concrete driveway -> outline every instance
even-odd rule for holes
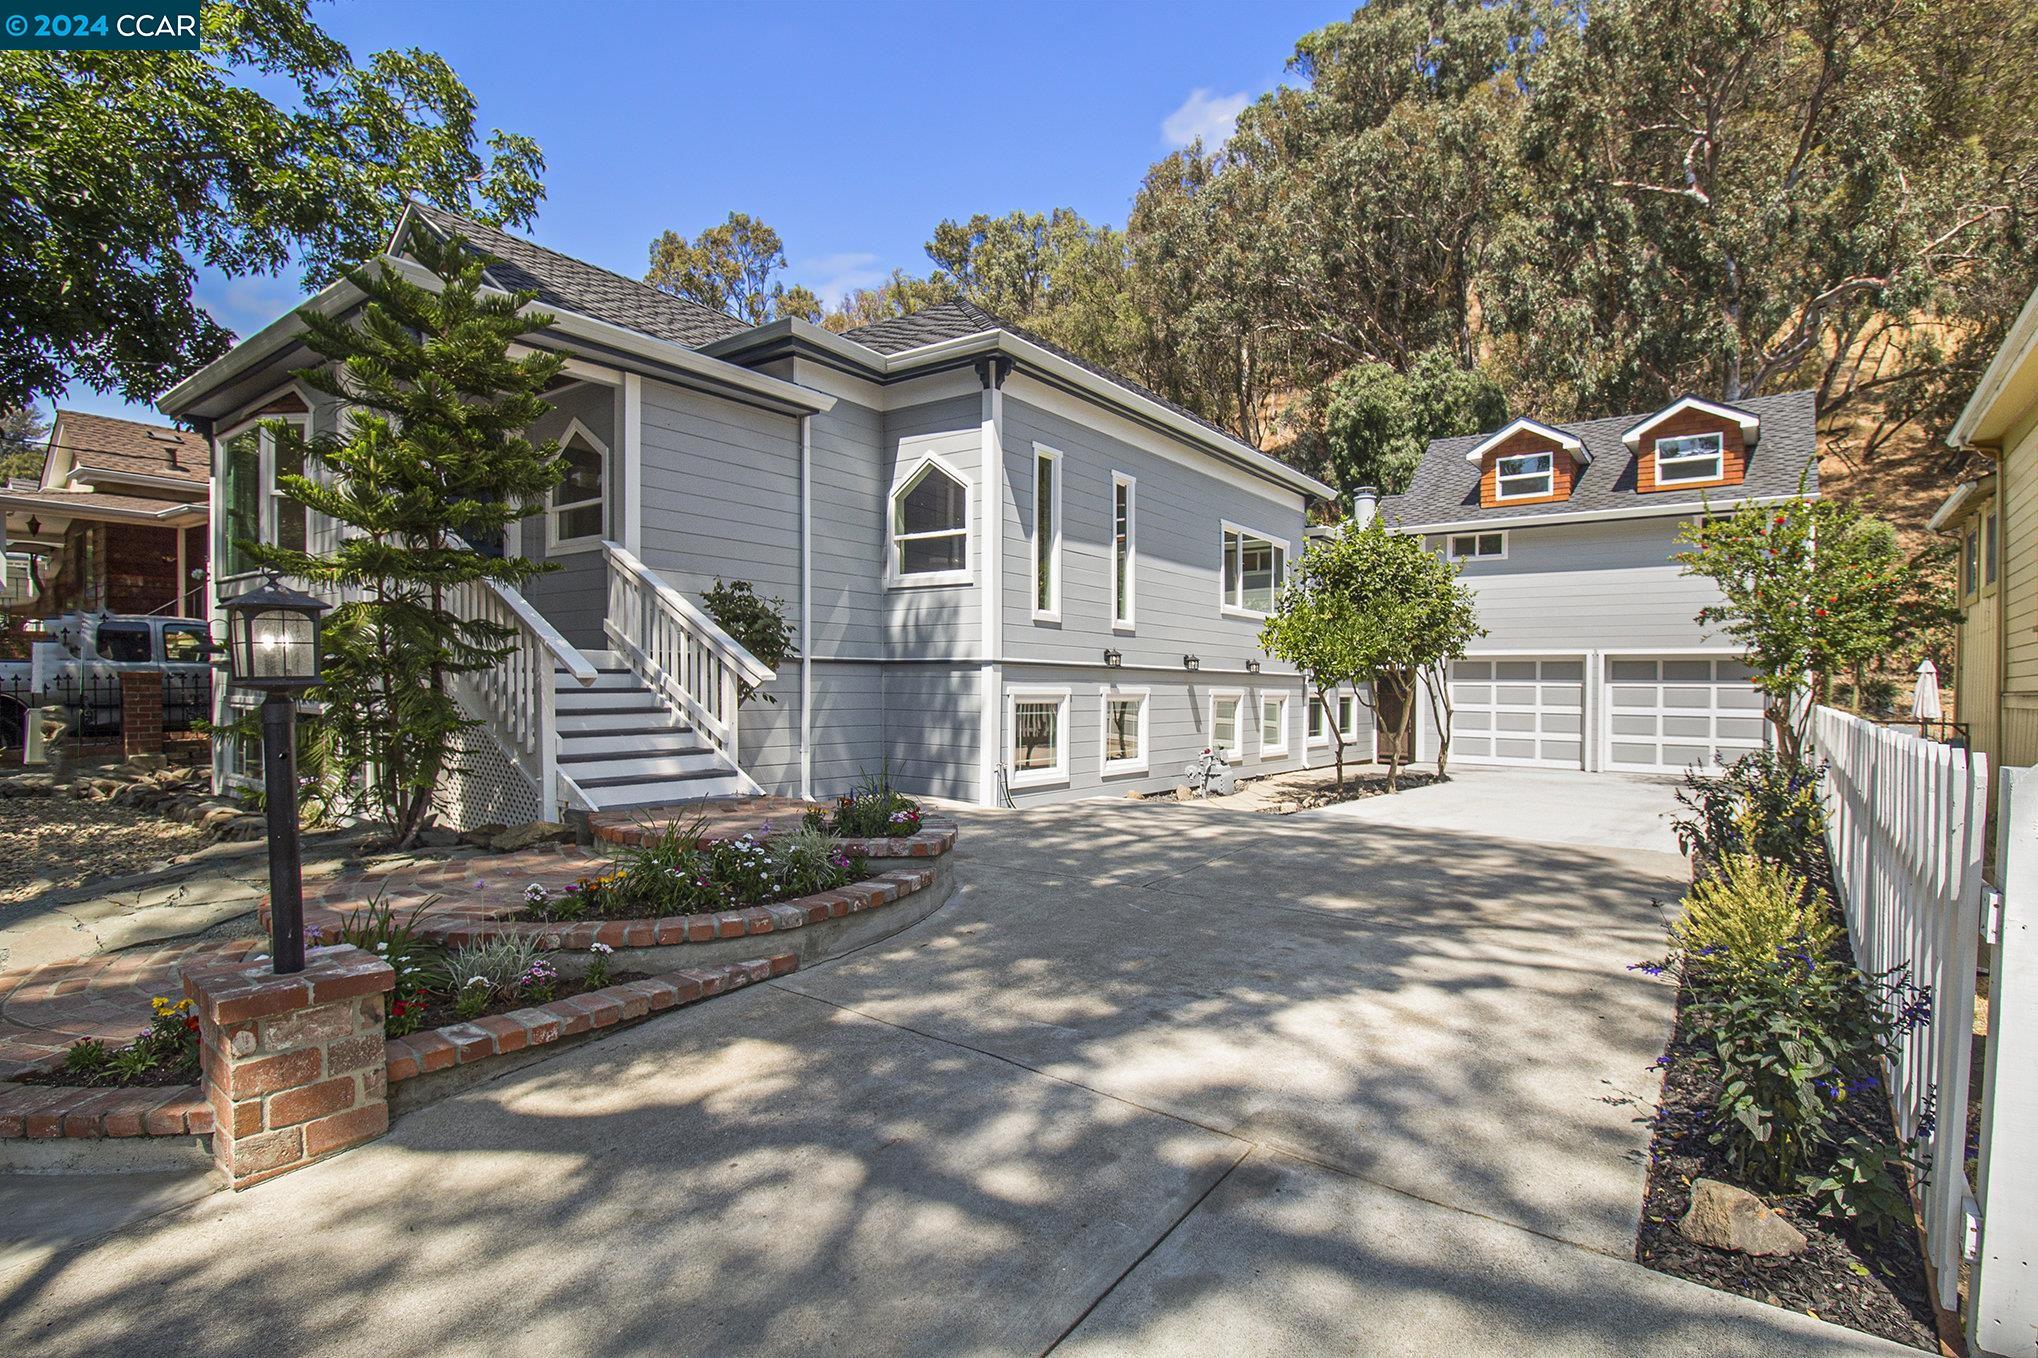
[[[1650,1273],[1630,1262],[1658,1053],[1670,1019],[1671,989],[1625,968],[1662,945],[1657,900],[1675,896],[1683,865],[1668,855],[1185,806],[1111,802],[965,819],[962,894],[920,926],[848,958],[648,1023],[411,1115],[381,1142],[242,1194],[177,1206],[93,1240],[69,1229],[61,1181],[0,1183],[26,1241],[0,1273],[0,1351],[332,1354],[768,1354],[1279,1353],[1797,1356],[1903,1352],[1812,1320]]]
[[[1670,819],[1679,811],[1675,796],[1681,780],[1674,776],[1505,767],[1455,767],[1446,782],[1299,813],[1378,825],[1565,845],[1674,854],[1679,851]]]

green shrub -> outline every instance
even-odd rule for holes
[[[344,917],[328,941],[349,944],[375,954],[390,965],[396,974],[385,1015],[385,1033],[399,1038],[417,1030],[434,980],[442,966],[442,950],[417,936],[418,921],[424,910],[438,898],[429,897],[400,919],[380,891],[360,909]],[[307,943],[320,941],[323,935],[315,929],[307,934]]]
[[[1769,971],[1797,956],[1825,957],[1832,952],[1840,936],[1826,898],[1789,867],[1749,852],[1735,851],[1715,860],[1710,870],[1699,876],[1684,899],[1682,914],[1671,930],[1672,947],[1693,983],[1702,987],[1730,987],[1742,978]],[[1748,828],[1744,820],[1740,831],[1745,841]]]
[[[633,916],[694,913],[775,902],[839,887],[868,875],[864,863],[846,853],[830,834],[810,826],[783,834],[744,835],[732,840],[706,840],[704,819],[667,825],[657,834],[620,852],[616,867],[597,876],[582,879],[556,896],[539,890],[527,891],[526,900],[534,914],[547,919],[577,918],[587,914]]]
[[[1788,766],[1769,750],[1746,753],[1714,777],[1688,771],[1676,797],[1687,813],[1672,821],[1682,849],[1702,867],[1744,850],[1790,867],[1812,880],[1821,875],[1825,813],[1818,791],[1821,768],[1811,765]]]
[[[1908,1145],[1859,1136],[1850,1137],[1833,1157],[1825,1175],[1805,1175],[1804,1187],[1817,1203],[1819,1215],[1848,1223],[1879,1240],[1886,1239],[1892,1230],[1910,1223],[1913,1217],[1908,1185],[1921,1169]]]

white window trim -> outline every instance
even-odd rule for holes
[[[214,456],[221,497],[220,510],[213,536],[212,559],[223,564],[227,558],[224,461],[227,447],[247,432],[257,433],[257,466],[261,492],[258,504],[258,542],[275,546],[278,522],[277,509],[279,494],[276,484],[276,446],[273,431],[263,426],[278,421],[296,425],[308,441],[314,426],[310,411],[252,416],[236,423],[214,438]],[[218,582],[252,579],[263,574],[260,568],[217,576]],[[261,399],[266,404],[287,391],[303,392],[295,383]],[[306,547],[311,545],[312,513],[306,508]]]
[[[1495,459],[1495,503],[1500,503],[1545,498],[1554,495],[1554,470],[1557,453],[1549,449],[1501,456]],[[1549,467],[1541,473],[1504,473],[1502,463],[1534,457],[1545,457],[1549,459]],[[1540,489],[1506,494],[1502,484],[1508,480],[1520,480],[1539,475],[1543,481]]]
[[[1104,776],[1146,772],[1150,766],[1149,721],[1151,708],[1150,689],[1142,687],[1135,688],[1104,685],[1100,695],[1100,766]],[[1108,756],[1110,729],[1109,714],[1111,702],[1137,699],[1139,706],[1137,729],[1138,733],[1139,753],[1137,758],[1114,760]]]
[[[1220,531],[1220,559],[1217,577],[1221,616],[1265,620],[1272,612],[1253,610],[1232,602],[1225,588],[1226,551],[1225,540],[1230,533],[1253,537],[1279,548],[1281,552],[1281,568],[1274,589],[1276,606],[1284,589],[1292,555],[1290,543],[1267,532],[1223,519]],[[1241,564],[1239,576],[1240,598],[1244,598],[1244,572]]]
[[[885,502],[886,588],[896,590],[966,585],[975,583],[976,537],[975,529],[976,495],[974,481],[940,454],[928,453],[902,464],[892,483]],[[897,531],[899,498],[930,465],[960,483],[964,491],[963,540],[964,567],[955,570],[902,574],[899,569],[899,544],[914,535],[901,536]]]
[[[1446,559],[1453,561],[1494,561],[1507,559],[1509,552],[1509,534],[1504,530],[1470,530],[1443,535]],[[1458,553],[1455,548],[1456,539],[1469,537],[1475,539],[1496,535],[1500,540],[1500,549],[1497,553],[1483,554],[1476,552],[1468,555]]]
[[[1036,442],[1033,446],[1033,505],[1035,518],[1030,547],[1030,570],[1028,584],[1032,619],[1037,622],[1057,623],[1061,621],[1064,540],[1062,452]],[[1040,494],[1039,479],[1043,462],[1051,466],[1053,480],[1051,502],[1053,529],[1051,541],[1047,543],[1049,574],[1047,607],[1041,607],[1039,583],[1043,546],[1038,518]]]
[[[1008,773],[1008,786],[1014,789],[1062,784],[1069,782],[1070,710],[1071,689],[1067,687],[1013,686],[1006,689],[1004,759]],[[1019,770],[1014,759],[1017,733],[1016,708],[1021,701],[1037,701],[1052,700],[1057,703],[1056,765],[1045,769]]]
[[[1716,432],[1682,435],[1658,439],[1654,446],[1656,487],[1696,485],[1723,479],[1725,475],[1723,434]],[[1713,470],[1709,476],[1682,477],[1666,480],[1662,470],[1666,464],[1710,462]],[[1665,458],[1663,444],[1687,439],[1709,439],[1713,442],[1710,452],[1685,453]]]
[[[1137,508],[1136,479],[1130,475],[1114,471],[1112,478],[1112,498],[1107,510],[1110,520],[1108,535],[1107,570],[1110,580],[1112,631],[1120,633],[1136,632],[1137,577]],[[1126,564],[1123,601],[1119,597],[1119,587],[1116,568],[1116,503],[1120,487],[1124,488],[1126,503]]]
[[[609,445],[595,435],[578,418],[570,419],[558,440],[562,452],[576,434],[599,454],[601,465],[600,503],[601,509],[601,530],[591,536],[568,538],[559,537],[559,520],[562,512],[598,503],[594,500],[582,500],[563,505],[554,505],[551,492],[547,492],[545,513],[547,558],[600,550],[603,540],[609,536],[609,511],[614,463]]]
[[[1245,748],[1245,730],[1243,720],[1244,689],[1212,689],[1208,697],[1206,722],[1207,748],[1222,756],[1232,765],[1243,761]],[[1227,701],[1237,703],[1237,716],[1234,723],[1235,748],[1221,748],[1216,744],[1215,715],[1218,704]]]
[[[1258,727],[1260,743],[1260,754],[1263,759],[1285,757],[1290,749],[1289,714],[1290,708],[1289,695],[1285,693],[1261,693],[1258,702]],[[1280,739],[1277,745],[1268,745],[1265,740],[1266,722],[1265,708],[1270,703],[1278,705],[1280,712],[1279,723]]]

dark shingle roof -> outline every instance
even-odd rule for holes
[[[1044,349],[1090,373],[1160,405],[1233,442],[1243,442],[1236,434],[1190,409],[1161,396],[1117,372],[1088,360],[1025,328],[1006,321],[971,302],[955,300],[844,332],[843,337],[885,355],[965,336],[1001,330]]]
[[[692,301],[668,295],[647,284],[586,263],[437,207],[414,203],[413,212],[441,232],[457,232],[492,260],[487,270],[491,280],[505,289],[536,292],[539,302],[692,348],[699,348],[751,328],[742,321]]]
[[[1615,509],[1696,503],[1703,492],[1639,494],[1636,490],[1637,456],[1622,442],[1622,434],[1655,411],[1553,426],[1581,440],[1592,461],[1581,470],[1568,500],[1518,506],[1480,507],[1479,498],[1480,471],[1464,457],[1488,435],[1482,433],[1430,442],[1405,493],[1384,498],[1379,509],[1390,523],[1412,526],[1479,519],[1548,517]],[[1743,485],[1710,492],[1714,500],[1791,495],[1798,491],[1802,475],[1807,492],[1817,492],[1816,393],[1804,391],[1741,400],[1733,405],[1760,420],[1759,439],[1750,456]]]

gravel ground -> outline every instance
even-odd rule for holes
[[[0,799],[0,911],[53,890],[78,886],[95,879],[134,873],[161,866],[206,846],[206,836],[194,826],[173,823],[148,812],[67,798],[24,797]]]

